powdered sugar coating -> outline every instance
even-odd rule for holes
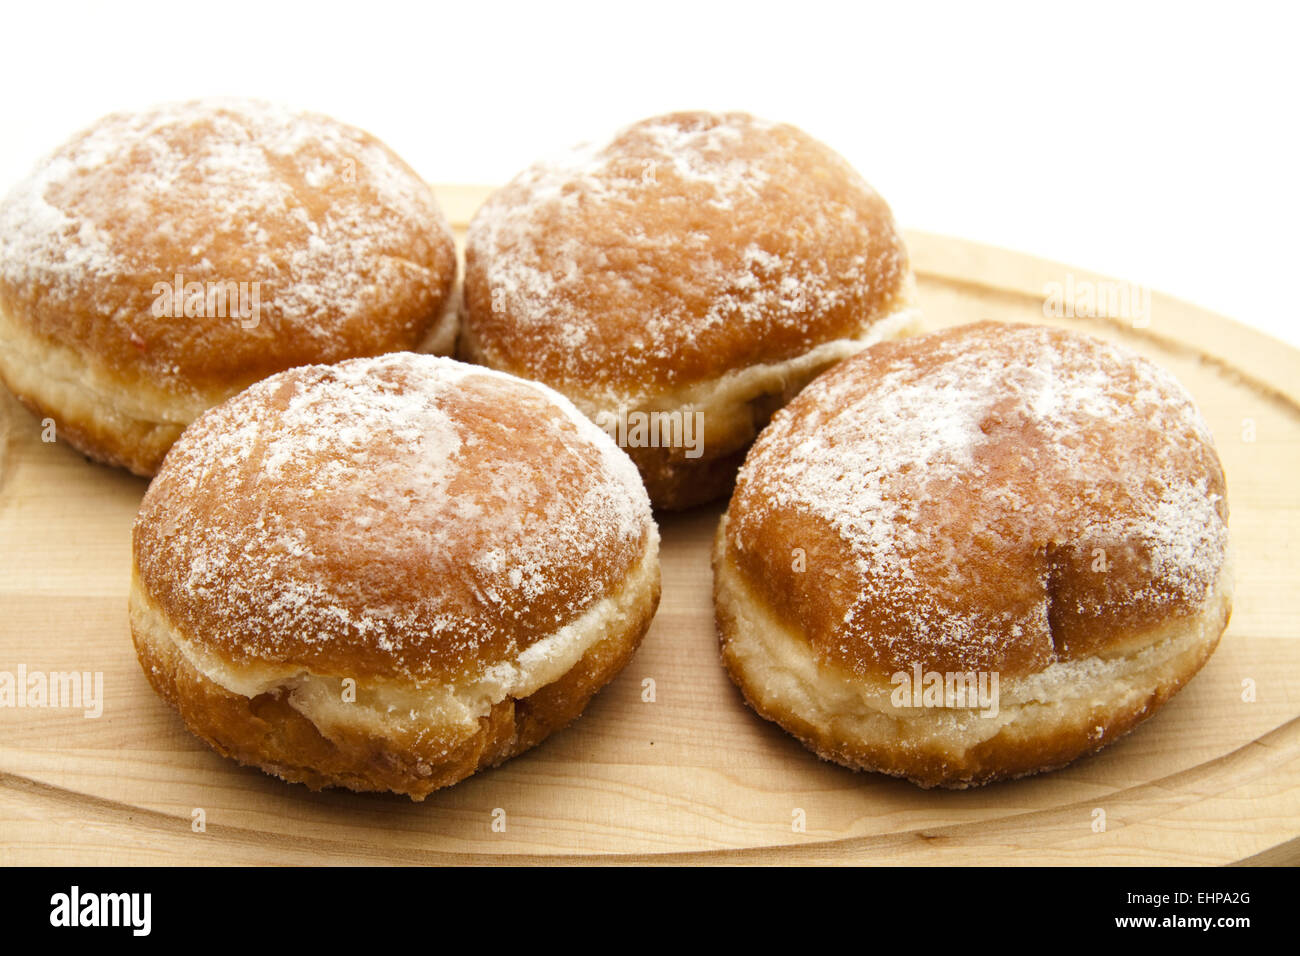
[[[158,386],[181,393],[197,381],[253,380],[241,375],[414,345],[435,317],[454,280],[454,249],[450,229],[429,188],[397,156],[368,134],[328,118],[251,100],[218,99],[164,105],[143,112],[111,114],[73,138],[40,163],[0,204],[0,303],[44,334],[85,349],[110,364],[142,371]],[[242,316],[157,316],[158,283],[172,284],[179,274],[185,283],[244,283],[257,289],[260,302],[255,329]]]
[[[135,528],[135,555],[144,587],[191,640],[241,661],[292,663],[321,674],[454,679],[506,662],[571,621],[620,582],[656,534],[644,489],[627,455],[562,397],[540,385],[444,359],[400,353],[288,371],[263,381],[201,417],[175,445],[146,496]]]
[[[827,340],[858,337],[874,321],[897,310],[909,298],[907,254],[885,203],[840,157],[799,130],[742,114],[680,113],[635,123],[606,142],[535,164],[490,198],[474,217],[467,238],[466,321],[487,364],[546,381],[567,391],[634,399],[654,390],[699,382],[749,365],[787,360]]]
[[[860,672],[908,668],[1038,670],[1052,662],[1113,650],[1127,636],[1202,607],[1223,566],[1227,544],[1227,509],[1222,471],[1208,429],[1188,394],[1167,372],[1121,347],[1060,330],[982,323],[870,348],[812,383],[763,433],[742,468],[729,516],[728,541],[751,574],[769,576],[778,606],[801,623],[824,656]],[[807,550],[807,573],[790,574],[791,548]]]

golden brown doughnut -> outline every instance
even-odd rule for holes
[[[445,354],[453,350],[457,323],[452,293],[456,270],[454,238],[428,186],[404,163],[371,135],[328,118],[246,100],[196,101],[105,117],[57,149],[0,203],[0,379],[31,409],[56,421],[59,437],[91,457],[150,476],[187,422],[259,378],[290,367],[411,348]]]
[[[1055,768],[1110,742],[1149,716],[1205,664],[1228,622],[1231,600],[1225,479],[1208,429],[1188,394],[1168,373],[1128,350],[1074,332],[981,322],[869,348],[820,377],[774,418],[745,461],[714,546],[715,604],[724,663],[752,707],[829,761],[909,778],[922,786],[961,787]]]
[[[543,386],[445,358],[399,353],[277,373],[202,415],[175,444],[144,498],[134,530],[130,625],[141,664],[155,690],[178,710],[190,729],[221,753],[314,789],[329,786],[424,795],[524,751],[577,717],[591,696],[628,662],[655,613],[659,595],[658,535],[645,491],[629,458],[565,399]]]
[[[589,416],[617,434],[642,473],[656,507],[683,508],[720,496],[728,491],[746,448],[771,414],[817,373],[872,341],[901,334],[913,321],[914,286],[906,250],[886,203],[833,151],[794,127],[766,122],[745,114],[694,112],[651,118],[624,129],[608,143],[534,165],[488,199],[469,224],[460,357],[546,383],[570,397]]]

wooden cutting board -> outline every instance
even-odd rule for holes
[[[103,674],[103,712],[97,719],[73,709],[0,708],[0,864],[439,863],[557,861],[1161,864],[1300,861],[1300,612],[1296,610],[1300,528],[1300,352],[1227,319],[1087,272],[964,241],[916,233],[908,235],[930,328],[987,318],[1065,324],[1126,343],[1172,370],[1195,395],[1215,434],[1227,474],[1237,572],[1236,609],[1219,650],[1199,676],[1155,717],[1109,749],[1055,773],[966,792],[927,792],[896,780],[828,765],[746,709],[718,663],[712,622],[708,545],[721,505],[662,520],[664,588],[661,609],[637,657],[576,724],[532,752],[416,804],[399,797],[308,791],[218,757],[192,737],[146,684],[133,655],[126,620],[130,527],[146,482],[88,462],[66,446],[42,443],[40,423],[3,395],[0,426],[10,433],[0,461],[0,671],[89,671]],[[449,186],[438,191],[453,221],[461,228],[488,190]]]

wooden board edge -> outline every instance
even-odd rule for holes
[[[1300,350],[1250,326],[1163,292],[1150,290],[1150,309],[1144,324],[1103,312],[1079,319],[1122,328],[1129,334],[1153,340],[1167,350],[1196,353],[1203,361],[1226,367],[1242,379],[1285,400],[1300,411]],[[1029,254],[969,240],[917,231],[904,231],[918,275],[1034,301],[1044,306],[1052,283],[1065,283],[1067,276],[1076,288],[1087,282],[1093,289],[1135,285],[1124,280]],[[1178,315],[1176,326],[1164,317]]]
[[[1300,719],[1295,719],[1231,753],[1159,780],[1149,781],[1107,798],[969,824],[799,845],[655,854],[567,855],[461,854],[430,850],[402,853],[339,840],[274,839],[258,831],[213,826],[206,838],[189,834],[188,821],[0,772],[0,865],[55,861],[79,866],[115,861],[118,856],[156,863],[205,863],[193,840],[211,839],[213,862],[267,862],[268,849],[286,863],[573,864],[791,864],[898,863],[945,865],[988,863],[1060,864],[1081,862],[1068,847],[1088,840],[1087,860],[1110,865],[1142,859],[1144,838],[1168,823],[1165,814],[1178,813],[1178,828],[1186,835],[1201,825],[1246,844],[1251,840],[1253,819],[1300,820]],[[1172,338],[1155,321],[1153,329],[1133,331],[1173,348],[1190,349],[1273,393],[1300,410],[1300,352],[1262,333],[1204,309],[1153,292],[1153,312],[1158,315],[1162,302],[1194,318]],[[1069,272],[1078,280],[1108,281],[1098,274],[971,241],[922,233],[908,233],[919,272],[942,281],[1041,302],[1045,284]],[[1185,863],[1300,864],[1300,823],[1292,823],[1296,837],[1236,859],[1204,844],[1183,854]],[[51,840],[37,850],[22,837],[21,830],[48,815],[52,833],[87,832],[100,842],[81,848]],[[462,214],[463,224],[492,186],[435,187],[447,210]],[[1110,835],[1089,837],[1086,816],[1097,802],[1121,825]],[[1203,812],[1205,803],[1222,798],[1251,806],[1249,818],[1228,820]],[[1150,851],[1155,860],[1176,861],[1180,852],[1167,848]],[[1025,847],[1017,838],[1031,828],[1044,846]],[[4,476],[4,436],[0,434],[0,482]],[[4,430],[6,409],[0,407],[0,433]]]
[[[985,821],[807,844],[652,854],[476,854],[432,850],[395,852],[352,841],[274,836],[255,830],[210,822],[206,835],[189,834],[189,820],[53,786],[13,774],[0,772],[0,861],[5,864],[97,865],[111,852],[157,865],[182,865],[197,862],[236,864],[283,863],[438,865],[1061,865],[1124,865],[1152,861],[1199,865],[1300,863],[1300,717],[1231,752],[1207,763],[1097,799]],[[1219,838],[1246,840],[1258,835],[1252,821],[1263,818],[1295,821],[1296,837],[1237,856],[1202,840],[1192,851],[1153,847],[1151,838],[1167,828],[1174,813],[1183,832],[1214,831]],[[96,833],[104,845],[95,850],[73,845],[21,848],[8,828],[38,814],[58,828]],[[1208,814],[1206,804],[1226,800],[1250,805],[1250,817],[1232,820]],[[1092,810],[1100,805],[1112,823],[1106,833],[1091,832]],[[1030,846],[1020,842],[1029,831],[1044,842]],[[211,861],[196,841],[212,841]]]

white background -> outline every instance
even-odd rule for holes
[[[979,239],[1141,283],[1201,304],[1300,346],[1300,319],[1290,285],[1300,262],[1297,124],[1300,71],[1295,6],[1255,4],[942,4],[637,2],[630,4],[401,4],[356,0],[343,4],[57,4],[35,0],[6,10],[4,55],[0,57],[0,191],[18,179],[40,156],[102,113],[204,94],[252,95],[312,108],[371,130],[433,182],[501,183],[534,159],[648,115],[683,108],[741,109],[799,125],[845,154],[889,201],[903,226]]]

